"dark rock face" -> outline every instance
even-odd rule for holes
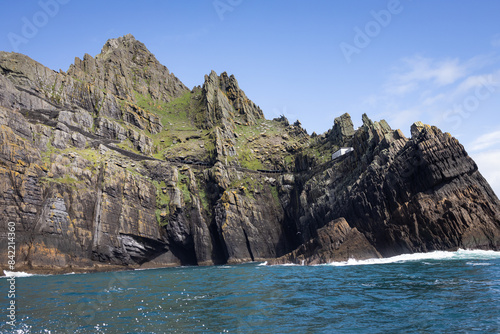
[[[373,246],[368,241],[364,235],[355,228],[351,228],[345,219],[341,218],[327,224],[323,227],[317,230],[317,236],[300,246],[292,252],[281,257],[269,261],[268,265],[286,264],[315,265],[346,261],[350,259],[354,259],[361,260],[375,258],[380,258],[381,256]]]
[[[253,125],[259,120],[264,118],[262,110],[246,97],[245,93],[240,89],[237,81],[233,75],[229,76],[224,71],[219,77],[215,71],[211,71],[210,75],[205,75],[205,81],[202,87],[202,100],[201,102],[203,111],[200,126],[207,129],[216,128],[212,133],[216,148],[216,159],[221,161],[227,164],[227,157],[235,156],[236,152],[235,148],[236,138],[235,131],[236,123],[248,125]]]
[[[398,154],[387,170],[387,176],[381,188],[389,205],[386,206],[394,225],[386,236],[380,239],[381,250],[387,255],[398,248],[412,252],[441,249],[466,248],[498,249],[500,241],[498,230],[500,219],[498,208],[500,203],[490,187],[478,171],[477,166],[456,139],[433,127],[425,126],[418,132],[412,131],[412,137]]]
[[[268,122],[259,107],[247,98],[234,77],[213,72],[206,76],[204,84],[190,91],[139,42],[128,35],[107,42],[99,55],[76,60],[67,73],[53,71],[23,55],[0,51],[0,261],[6,265],[8,222],[16,223],[17,270],[55,272],[183,265],[205,265],[276,259],[275,263],[289,262],[311,264],[409,253],[462,248],[500,249],[500,202],[456,138],[420,122],[411,127],[412,137],[407,139],[400,130],[392,130],[385,121],[375,122],[363,115],[363,127],[354,130],[349,114],[341,115],[326,134],[310,137],[297,121],[291,126],[285,117]],[[331,162],[328,157],[341,146],[352,146],[354,151]]]
[[[234,127],[235,120],[246,125],[253,125],[260,119],[264,118],[262,110],[246,97],[245,93],[240,89],[237,81],[234,75],[229,76],[224,71],[219,77],[213,70],[209,75],[205,75],[205,81],[202,87],[202,92],[204,103],[206,107],[204,117],[204,122],[203,126],[209,128],[216,126],[230,129]]]
[[[296,217],[297,230],[305,237],[297,243],[305,242],[314,235],[315,229],[338,217],[345,217],[352,227],[358,228],[384,257],[405,253],[461,248],[500,249],[500,202],[479,172],[476,165],[456,139],[434,127],[414,125],[412,139],[407,139],[398,131],[392,131],[386,124],[369,121],[366,117],[364,126],[355,133],[352,142],[355,151],[335,164],[334,168],[327,168],[314,175],[307,175],[301,179],[302,185],[290,194],[300,203],[299,207],[289,207]]]
[[[335,119],[333,128],[327,133],[327,138],[338,146],[347,146],[350,142],[355,133],[352,121],[348,114],[343,114],[343,115]]]
[[[273,258],[283,253],[286,249],[285,241],[282,237],[284,234],[281,224],[283,218],[283,214],[282,210],[276,210],[276,207],[271,196],[259,196],[255,199],[246,197],[241,191],[225,191],[216,209],[216,219],[218,232],[225,245],[225,249],[228,263],[236,263],[252,261],[263,261],[269,258]]]
[[[94,58],[86,53],[83,59],[75,58],[75,63],[68,69],[68,74],[103,90],[123,100],[134,101],[136,92],[144,96],[149,96],[153,99],[167,102],[176,97],[180,96],[188,90],[181,81],[177,78],[151,54],[144,44],[136,40],[131,34],[108,40],[102,49],[101,53]]]

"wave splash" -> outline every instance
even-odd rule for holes
[[[373,259],[361,260],[349,259],[348,261],[338,262],[333,262],[325,265],[330,266],[348,266],[363,265],[386,264],[415,261],[428,260],[483,260],[500,259],[500,251],[469,250],[460,249],[456,251],[438,251],[423,253],[404,254],[392,257],[379,259]]]
[[[34,274],[30,274],[25,272],[18,272],[3,270],[5,271],[3,271],[6,278],[13,277],[26,277],[35,276]]]

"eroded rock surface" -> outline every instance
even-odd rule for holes
[[[323,227],[317,230],[317,236],[298,247],[296,250],[281,257],[268,261],[268,265],[285,264],[314,265],[347,261],[351,259],[362,260],[382,257],[380,253],[370,244],[364,235],[355,228],[351,228],[345,219],[340,218],[329,223]]]
[[[284,116],[266,121],[260,108],[244,94],[234,76],[212,72],[206,76],[203,85],[189,90],[138,41],[129,35],[107,41],[99,55],[77,59],[67,72],[56,72],[21,54],[0,52],[0,250],[2,269],[6,269],[8,222],[16,224],[17,270],[45,272],[62,272],[184,265],[204,265],[278,259],[276,263],[290,262],[311,264],[409,253],[461,248],[500,249],[500,202],[461,144],[449,134],[419,122],[411,128],[411,138],[406,138],[400,130],[394,130],[384,121],[374,122],[364,115],[362,127],[355,129],[349,115],[345,114],[336,119],[331,130],[324,134],[309,136],[298,121],[291,125]],[[344,145],[353,147],[354,151],[333,161],[330,155]]]

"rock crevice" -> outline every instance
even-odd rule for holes
[[[298,121],[291,125],[285,117],[267,121],[260,108],[245,95],[234,76],[212,72],[205,77],[204,84],[190,91],[132,35],[108,40],[99,55],[77,59],[67,72],[55,72],[21,54],[0,52],[0,250],[5,265],[9,221],[15,223],[18,248],[17,270],[45,272],[83,271],[182,265],[205,265],[269,260],[273,263],[315,264],[417,252],[463,248],[500,249],[500,201],[458,140],[434,127],[418,122],[411,127],[411,138],[406,138],[400,130],[393,130],[384,120],[373,121],[363,114],[361,127],[355,129],[348,113],[336,118],[331,130],[323,134],[309,136]],[[353,151],[332,161],[332,153],[345,146],[353,147]]]

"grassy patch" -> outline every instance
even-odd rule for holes
[[[156,188],[156,208],[155,213],[157,221],[160,226],[164,226],[168,224],[168,217],[170,213],[169,207],[170,203],[170,196],[162,191],[166,188],[166,186],[163,180],[162,182],[152,181]]]
[[[73,150],[80,155],[85,159],[91,162],[95,163],[100,162],[103,157],[103,155],[99,153],[98,149],[88,148],[81,150]]]
[[[162,101],[157,101],[152,98],[149,94],[147,96],[140,94],[136,92],[135,95],[136,105],[141,108],[148,111],[153,112],[157,114],[160,114],[166,109],[167,103],[166,103]]]
[[[137,154],[142,154],[137,148],[136,149],[130,139],[129,140],[128,138],[117,144],[115,144],[116,146],[125,150],[130,151]]]
[[[52,180],[55,182],[67,184],[74,184],[78,182],[81,182],[76,179],[68,175],[64,175],[63,177],[55,178]]]
[[[279,197],[278,191],[276,186],[269,185],[271,193],[275,202],[277,205],[281,205],[281,203]]]
[[[181,173],[179,173],[179,175],[177,187],[182,191],[184,203],[189,204],[187,203],[191,203],[191,194],[187,185],[190,181],[188,176]]]
[[[155,101],[149,96],[146,97],[136,93],[136,99],[139,106],[145,109],[155,113],[160,116],[161,122],[164,127],[170,127],[174,129],[184,128],[189,129],[195,129],[191,123],[192,123],[188,116],[191,104],[191,92],[187,92],[183,95],[173,100],[168,103]]]
[[[208,196],[205,190],[201,188],[199,191],[199,196],[203,209],[208,213],[210,213],[210,204]]]
[[[240,151],[240,162],[242,167],[254,170],[263,169],[262,164],[251,152],[250,149],[244,149]]]
[[[255,199],[254,194],[256,192],[261,192],[263,189],[262,180],[259,179],[251,176],[247,176],[243,178],[238,180],[233,180],[229,186],[229,188],[234,189],[236,189],[243,193],[248,197]]]
[[[54,183],[67,185],[69,187],[74,190],[78,190],[78,189],[77,185],[83,183],[83,181],[80,181],[68,175],[64,175],[63,177],[52,178],[48,177],[43,177],[39,180],[43,183]]]
[[[181,156],[194,158],[198,160],[209,160],[213,149],[206,137],[210,131],[201,128],[197,128],[195,119],[197,114],[196,106],[199,101],[197,95],[201,94],[200,92],[192,93],[187,91],[185,94],[167,103],[157,103],[150,98],[152,97],[136,94],[136,99],[139,106],[157,114],[160,118],[163,128],[162,132],[149,136],[153,139],[154,151],[153,156],[158,159],[163,159],[166,157],[177,157]]]
[[[42,161],[47,164],[49,164],[51,163],[51,159],[50,159],[52,154],[55,153],[59,152],[60,150],[51,145],[52,138],[50,138],[46,145],[47,149],[46,150],[41,152]]]
[[[296,135],[295,130],[281,122],[270,120],[259,119],[254,125],[248,125],[238,124],[236,127],[237,138],[236,147],[238,154],[238,160],[241,166],[247,168],[255,170],[260,169],[293,169],[296,153],[309,146],[308,138],[301,135]],[[319,155],[319,151],[314,153]]]

